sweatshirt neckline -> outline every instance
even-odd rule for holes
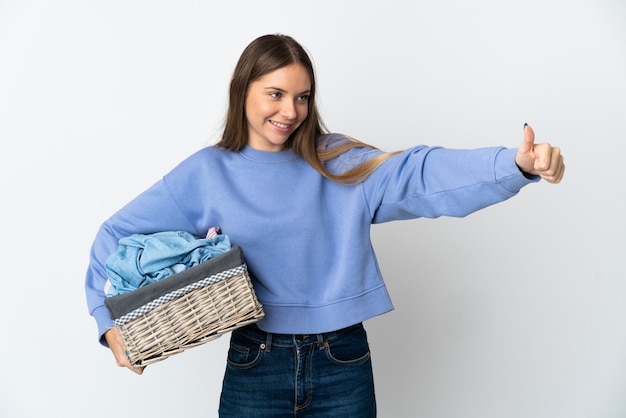
[[[268,163],[285,162],[293,160],[295,158],[295,154],[289,149],[282,151],[273,152],[271,151],[264,151],[253,148],[248,145],[246,145],[240,152],[243,156],[251,160]]]

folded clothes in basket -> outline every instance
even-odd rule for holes
[[[208,261],[171,276],[167,279],[149,284],[131,292],[105,298],[105,304],[117,326],[159,306],[194,290],[243,273],[247,271],[247,267],[244,261],[240,246],[233,245],[230,251],[218,255]]]
[[[105,265],[110,286],[106,290],[107,296],[111,296],[130,292],[148,284],[156,282],[204,262],[213,257],[230,250],[231,246],[229,236],[216,234],[209,238],[200,239],[185,231],[166,231],[150,234],[136,234],[120,239],[117,250],[107,260]]]

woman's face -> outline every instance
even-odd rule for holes
[[[301,124],[306,118],[308,114],[308,104],[311,86],[311,81],[307,72],[301,64],[292,64],[266,74],[249,85],[245,103],[245,111],[248,127],[248,145],[256,149],[266,151],[281,151],[289,137]]]

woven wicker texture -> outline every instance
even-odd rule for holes
[[[159,306],[134,320],[118,326],[127,347],[127,353],[132,366],[142,367],[162,360],[191,348],[215,339],[232,330],[257,321],[264,316],[263,310],[254,293],[249,274],[246,272],[195,290],[179,298]]]

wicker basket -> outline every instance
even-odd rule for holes
[[[240,246],[233,246],[230,251],[219,255],[199,265],[128,293],[106,298],[105,303],[126,345],[128,358],[134,367],[146,366],[217,338],[223,334],[245,325],[256,322],[264,316],[262,306],[256,298]]]

